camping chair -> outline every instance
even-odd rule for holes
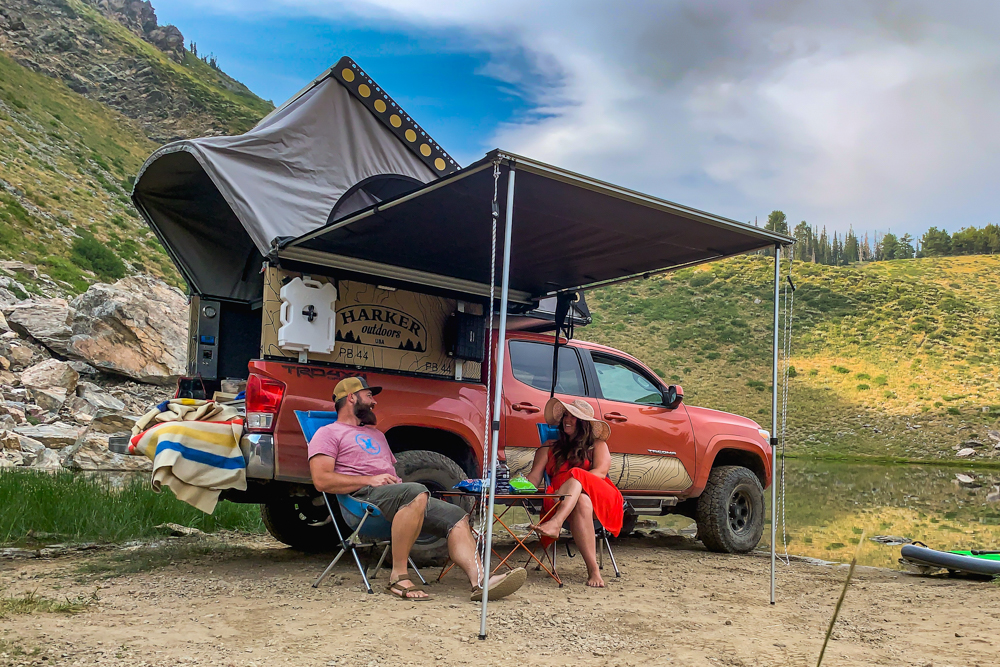
[[[617,563],[610,544],[611,535],[595,516],[594,521],[595,534],[597,541],[599,560],[599,569],[603,569],[603,553],[606,548],[617,578],[621,576]],[[539,436],[542,445],[559,437],[559,431],[558,426],[551,426],[544,422],[537,425]],[[575,555],[571,552],[568,540],[565,544],[568,557],[572,558]],[[547,487],[551,480],[543,474],[544,485]],[[563,523],[563,528],[568,528],[568,521]],[[552,548],[554,552],[557,545],[553,543]]]
[[[378,508],[373,504],[358,500],[347,494],[337,494],[336,497],[344,522],[354,530],[345,540],[334,512],[327,493],[320,492],[327,508],[341,545],[341,550],[312,585],[315,589],[327,577],[345,553],[350,552],[354,559],[361,575],[368,593],[374,593],[370,584],[367,569],[362,566],[357,549],[385,546],[371,576],[372,580],[376,577],[386,558],[391,547],[391,525],[383,516]],[[296,410],[295,414],[307,441],[311,440],[319,428],[336,421],[336,412],[328,411],[301,411]],[[416,573],[422,584],[426,585],[426,581],[410,557],[409,564]]]

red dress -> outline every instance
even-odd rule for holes
[[[553,450],[550,448],[545,470],[551,481],[545,493],[555,493],[571,476],[582,484],[582,493],[588,495],[592,503],[595,517],[607,531],[618,537],[623,524],[623,497],[612,481],[607,477],[601,478],[588,472],[592,465],[592,461],[584,461],[583,467],[571,467],[567,461],[556,471]],[[543,516],[555,505],[555,499],[544,499],[543,504]]]

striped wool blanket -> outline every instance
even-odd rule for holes
[[[209,401],[189,399],[171,399],[158,405],[135,424],[129,447],[130,452],[144,454],[153,461],[152,488],[159,493],[164,485],[172,490],[176,497],[209,514],[213,512],[222,489],[246,490],[246,463],[239,446],[244,421],[236,409]]]

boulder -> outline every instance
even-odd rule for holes
[[[23,457],[20,452],[14,451],[4,450],[0,452],[0,469],[6,468],[10,468],[23,465],[24,463]]]
[[[84,429],[60,422],[35,426],[22,426],[15,429],[17,434],[36,440],[41,443],[47,448],[56,449],[74,444]]]
[[[0,311],[0,333],[4,333],[10,331],[12,331],[2,311]]]
[[[76,388],[76,394],[67,402],[68,407],[76,413],[81,413],[92,417],[103,411],[121,412],[125,410],[125,404],[96,385],[88,382],[82,382]]]
[[[38,456],[30,467],[37,469],[50,470],[57,470],[62,469],[59,454],[55,451],[51,449],[45,449],[40,452]]]
[[[25,465],[32,465],[38,457],[46,448],[41,442],[25,436],[18,436],[20,443],[20,451],[24,459]]]
[[[11,431],[0,431],[0,450],[11,451],[21,451],[21,447],[19,438],[17,434]]]
[[[9,371],[11,367],[11,363],[10,360],[0,354],[0,371]]]
[[[79,379],[79,374],[66,362],[50,359],[26,369],[21,376],[21,384],[29,390],[36,404],[49,411],[57,411],[75,390]]]
[[[13,370],[23,369],[29,365],[34,356],[34,352],[30,347],[18,345],[10,345],[10,359]]]
[[[8,321],[12,329],[20,334],[30,336],[61,356],[66,356],[72,331],[69,325],[72,313],[69,304],[63,299],[33,299],[17,303],[9,312]]]
[[[969,446],[965,448],[961,449],[957,452],[956,456],[961,457],[970,457],[975,455],[975,450]]]
[[[130,435],[131,426],[135,423],[134,419],[105,411],[98,414],[79,438],[64,454],[62,460],[65,467],[75,470],[130,471],[148,471],[152,469],[152,461],[146,457],[117,454],[108,450],[108,440],[113,435]]]
[[[129,377],[148,384],[171,385],[186,369],[187,325],[187,301],[181,292],[152,277],[146,276],[132,276],[121,280],[113,285],[95,284],[72,302],[72,334],[67,349],[67,356],[84,361],[103,371]]]
[[[8,416],[17,424],[22,424],[26,422],[26,415],[23,407],[23,403],[12,402],[8,401],[0,401],[0,416]]]

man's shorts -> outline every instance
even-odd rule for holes
[[[355,499],[371,503],[379,509],[387,521],[392,522],[396,513],[414,501],[421,494],[430,493],[424,485],[417,483],[401,483],[375,487],[366,486],[351,494]],[[429,496],[422,531],[437,537],[447,537],[453,527],[469,513],[458,506]]]

